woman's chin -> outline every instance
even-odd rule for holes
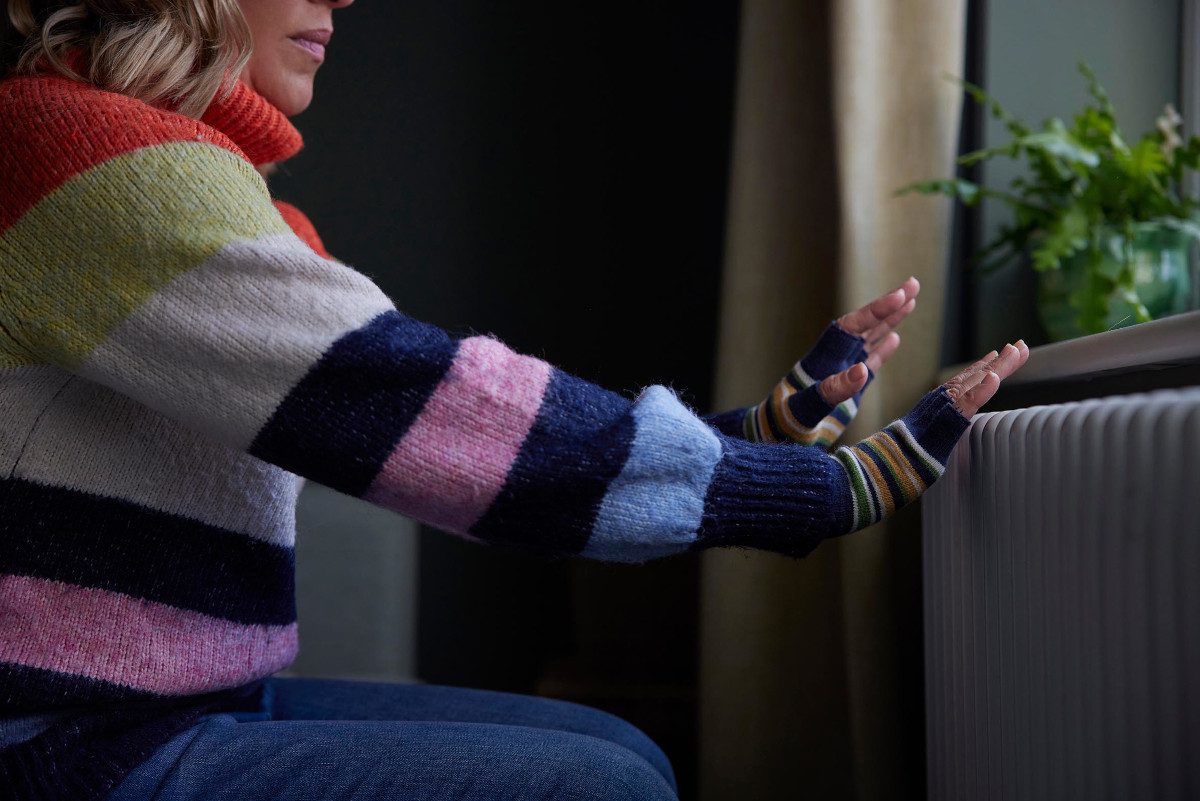
[[[314,75],[310,73],[301,75],[289,75],[276,80],[254,82],[253,87],[269,102],[281,111],[284,115],[289,117],[300,114],[312,103]]]
[[[290,88],[278,102],[268,98],[284,115],[289,117],[297,115],[304,111],[311,104],[313,97],[313,83],[310,77],[300,85]]]

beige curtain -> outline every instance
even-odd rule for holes
[[[893,189],[909,181],[952,171],[960,108],[960,92],[942,76],[962,73],[965,0],[744,0],[733,160],[716,395],[719,409],[757,401],[814,340],[828,320],[917,274],[923,285],[918,314],[903,324],[903,346],[875,380],[848,438],[858,439],[899,415],[937,380],[950,207],[944,200],[893,197]],[[907,511],[890,523],[825,544],[804,560],[735,551],[707,552],[702,566],[700,695],[701,797],[704,801],[807,798],[836,799],[917,798],[923,784],[923,732],[921,716],[919,531],[915,512]]]

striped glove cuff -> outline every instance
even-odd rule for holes
[[[764,401],[747,409],[743,421],[743,433],[747,440],[755,442],[791,442],[828,447],[838,439],[856,414],[862,394],[875,375],[868,369],[868,379],[862,390],[847,400],[835,405],[828,404],[819,394],[818,385],[823,379],[843,371],[865,359],[865,339],[847,332],[833,320],[816,344],[775,387]]]
[[[853,446],[841,446],[833,454],[845,469],[849,477],[853,499],[852,531],[866,527],[891,515],[900,507],[915,500],[943,473],[950,454],[970,422],[955,407],[944,387],[938,387],[924,396],[907,415]]]

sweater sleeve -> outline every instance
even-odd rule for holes
[[[400,312],[368,277],[337,261],[322,258],[296,236],[273,206],[262,180],[242,158],[208,142],[181,141],[146,147],[98,163],[45,196],[0,236],[2,360],[50,363],[121,392],[173,419],[292,472],[471,539],[562,554],[634,563],[708,545],[758,547],[803,556],[822,540],[869,524],[915,496],[936,477],[965,424],[943,393],[931,393],[916,411],[871,442],[831,455],[815,448],[746,442],[706,424],[665,387],[651,386],[629,400],[481,335],[460,340]]]
[[[329,259],[333,258],[324,245],[314,225],[302,211],[292,204],[275,198],[273,203],[284,221],[297,237],[323,258]]]
[[[727,436],[748,440],[745,423],[748,413],[752,407],[744,406],[723,411],[710,413],[701,417],[706,423]]]

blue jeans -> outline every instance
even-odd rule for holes
[[[677,799],[673,771],[663,752],[641,731],[614,715],[569,702],[497,692],[426,685],[269,678],[261,712],[211,715],[170,741],[133,772],[109,795],[109,801],[290,801],[489,801],[539,799],[599,800],[604,799]]]

